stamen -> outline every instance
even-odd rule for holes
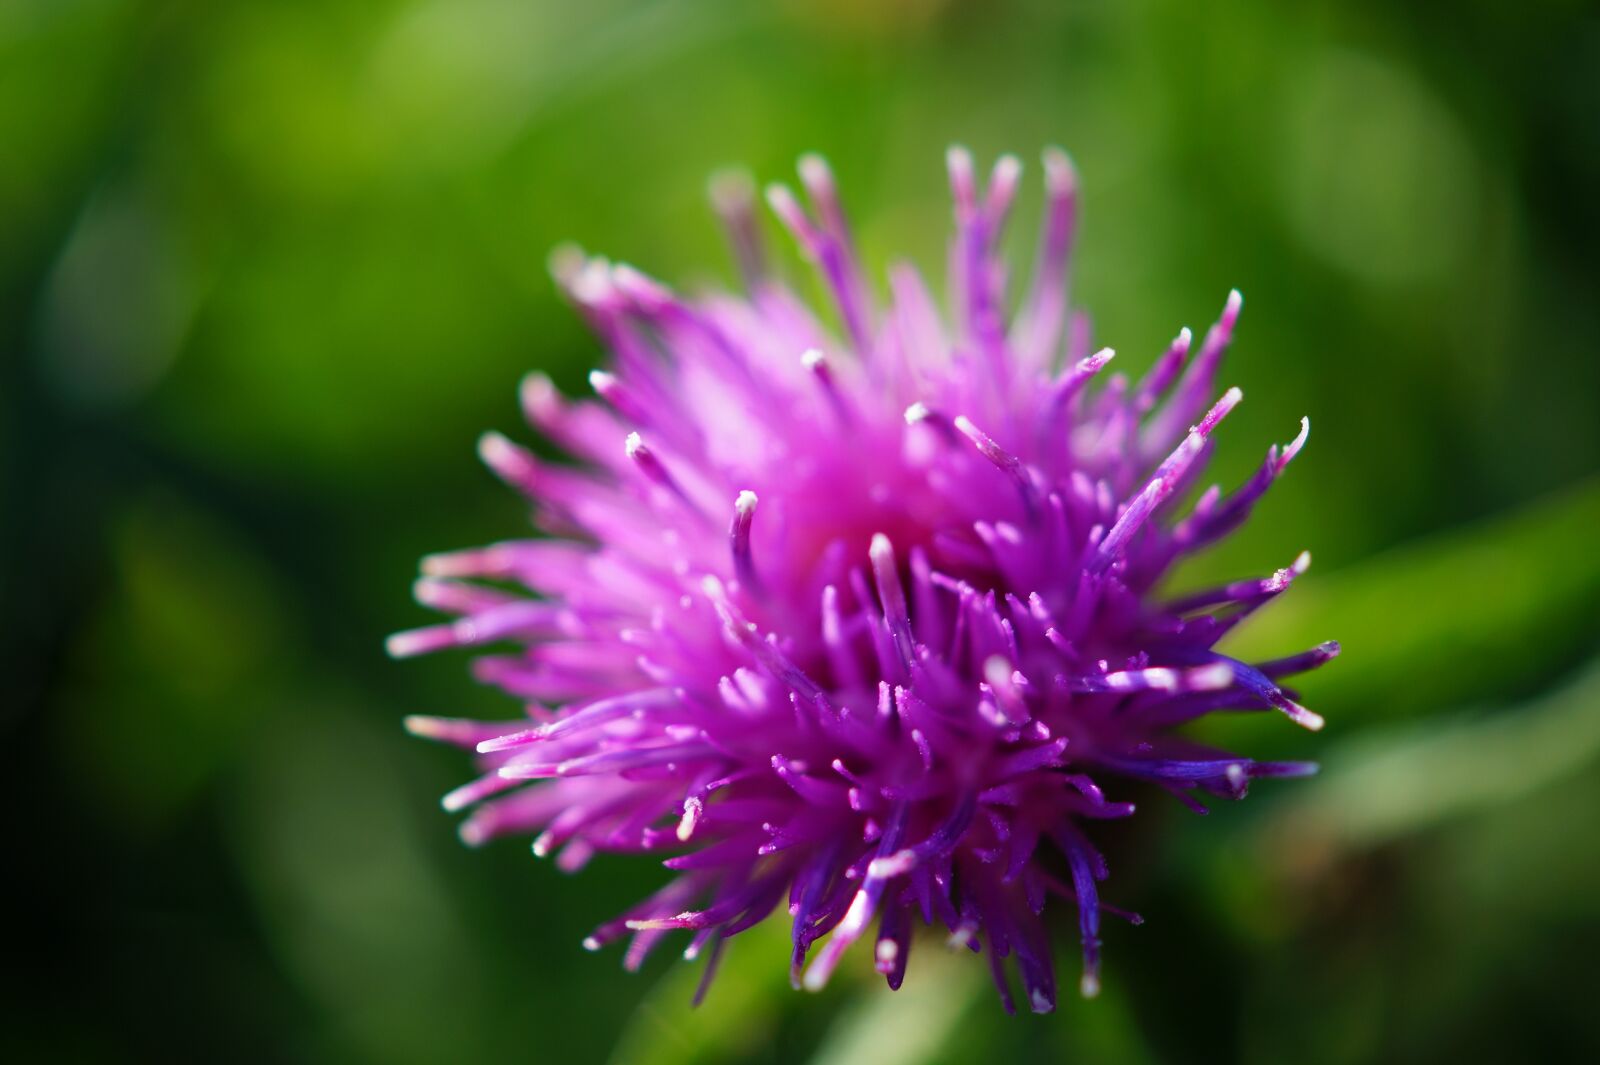
[[[821,219],[824,228],[839,245],[847,258],[852,258],[848,226],[837,191],[837,187],[831,169],[823,157],[815,153],[806,153],[799,158],[797,168],[802,184]]]
[[[1026,724],[1032,717],[1025,700],[1026,678],[1014,668],[1013,663],[1002,655],[991,655],[984,663],[984,683],[993,695],[997,704],[1008,721],[1015,725]]]
[[[392,658],[407,658],[451,647],[471,647],[510,638],[548,637],[557,635],[570,625],[571,618],[564,606],[524,599],[513,600],[458,618],[453,622],[395,633],[386,640],[386,650]]]
[[[830,707],[821,687],[797,666],[771,641],[763,636],[754,624],[744,619],[722,592],[713,578],[707,578],[703,585],[724,627],[724,631],[755,657],[770,676],[789,687],[795,696],[806,706]]]
[[[1216,371],[1229,344],[1242,306],[1242,294],[1235,288],[1230,293],[1218,321],[1208,330],[1198,354],[1185,371],[1166,407],[1151,420],[1140,440],[1140,451],[1149,458],[1166,447],[1184,423],[1189,422],[1204,405],[1206,396],[1211,394]]]
[[[1225,500],[1221,499],[1221,487],[1214,486],[1196,504],[1191,515],[1177,525],[1173,533],[1173,545],[1181,551],[1193,551],[1237,528],[1249,515],[1254,506],[1302,449],[1309,435],[1309,419],[1302,418],[1300,431],[1295,438],[1281,448],[1276,445],[1270,446],[1265,460],[1254,476]]]
[[[1039,501],[1037,490],[1019,459],[1001,447],[964,415],[958,415],[953,422],[954,428],[967,438],[981,455],[1000,469],[1016,483],[1030,520],[1037,514]]]
[[[413,596],[419,605],[444,613],[465,614],[483,611],[518,601],[520,597],[466,582],[435,577],[420,577],[413,583]]]
[[[947,415],[930,407],[922,401],[917,401],[908,406],[904,413],[904,420],[908,426],[926,425],[940,436],[945,442],[953,444],[960,442],[960,437],[954,424]]]
[[[822,990],[847,947],[862,935],[877,909],[887,885],[887,879],[874,877],[868,874],[854,897],[844,917],[819,955],[804,974],[803,985],[808,991]],[[887,857],[897,850],[905,830],[906,809],[903,803],[896,806],[879,841],[876,857]]]
[[[1154,363],[1136,388],[1132,404],[1136,413],[1141,416],[1149,412],[1163,393],[1171,386],[1188,355],[1192,341],[1192,331],[1185,325],[1158,360]]]
[[[1328,641],[1309,650],[1296,655],[1260,663],[1255,667],[1268,677],[1288,676],[1313,670],[1338,656],[1341,650],[1340,644],[1336,641]]]
[[[1182,614],[1220,604],[1252,603],[1264,597],[1276,596],[1288,588],[1295,578],[1303,574],[1311,564],[1310,552],[1302,551],[1290,565],[1279,569],[1267,577],[1235,582],[1191,594],[1172,601],[1165,608],[1173,613]]]
[[[649,426],[652,421],[647,407],[638,396],[613,374],[600,370],[593,370],[589,375],[589,383],[595,392],[625,418],[640,425]]]
[[[751,592],[759,592],[760,582],[754,567],[750,540],[753,518],[758,502],[757,494],[745,489],[736,498],[729,536],[736,577],[742,587]]]
[[[686,842],[692,837],[699,820],[704,811],[704,801],[697,797],[692,797],[684,801],[684,811],[676,830],[676,837],[681,842]]]
[[[839,422],[844,425],[849,425],[853,420],[851,410],[847,401],[838,387],[828,359],[822,351],[814,348],[804,352],[801,357],[802,365],[812,373],[825,395]]]
[[[611,277],[618,290],[628,298],[641,313],[656,317],[677,304],[676,298],[667,286],[626,263],[618,263],[612,268]]]
[[[796,240],[806,258],[816,259],[821,255],[822,235],[806,214],[791,189],[780,183],[772,183],[765,187],[764,194],[769,207]]]
[[[559,247],[550,255],[549,268],[558,285],[579,308],[591,322],[600,322],[622,308],[622,299],[612,282],[609,262],[603,257],[589,257],[577,246],[568,244]]]
[[[1059,340],[1068,302],[1066,276],[1076,226],[1077,176],[1068,156],[1058,148],[1049,148],[1043,154],[1047,206],[1033,279],[1018,322],[1018,350],[1031,366],[1049,365]]]
[[[974,162],[970,151],[963,146],[953,145],[946,150],[946,163],[952,195],[958,218],[975,213],[977,197]]]
[[[1112,672],[1078,677],[1059,677],[1056,684],[1063,690],[1080,693],[1122,693],[1147,690],[1166,692],[1192,692],[1224,690],[1234,683],[1234,672],[1228,664],[1219,662],[1190,668],[1156,667]]]
[[[955,208],[956,232],[952,253],[951,274],[954,292],[959,293],[965,329],[984,354],[995,385],[1002,383],[1009,372],[1005,348],[1001,285],[1004,270],[990,255],[1017,176],[1003,161],[995,166],[996,186],[992,186],[990,204],[980,205],[972,155],[959,146],[947,150],[947,162]],[[1000,211],[998,215],[987,209],[991,205]]]
[[[740,275],[748,289],[755,290],[765,282],[767,274],[766,257],[755,213],[755,186],[749,175],[742,170],[727,170],[713,175],[708,188],[709,198],[715,211],[725,227],[734,252]]]
[[[998,239],[1015,197],[1022,169],[1021,161],[1014,155],[1007,153],[998,157],[992,169],[986,197],[985,211],[989,219],[991,239]]]
[[[1317,731],[1324,727],[1325,721],[1321,716],[1291,699],[1261,671],[1242,662],[1218,654],[1217,658],[1228,662],[1235,673],[1240,686],[1251,692],[1281,712],[1292,721],[1311,731]]]
[[[863,683],[863,674],[852,643],[852,633],[846,631],[846,624],[840,604],[839,591],[837,585],[829,584],[824,587],[821,597],[821,635],[837,682],[841,688],[853,688]]]
[[[701,513],[699,508],[672,476],[655,452],[645,444],[638,432],[630,432],[625,441],[626,456],[635,463],[647,480],[666,490],[689,509],[697,514]]]
[[[1297,455],[1304,446],[1309,436],[1309,417],[1302,416],[1301,427],[1299,432],[1295,438],[1284,446],[1278,457],[1276,468],[1276,472],[1280,473]]]
[[[413,736],[451,744],[471,749],[486,737],[495,735],[506,727],[506,722],[481,722],[476,720],[438,717],[426,715],[408,715],[403,720],[404,729]]]
[[[819,156],[809,156],[801,160],[800,171],[802,181],[822,217],[822,227],[815,226],[789,188],[780,184],[769,185],[766,190],[767,203],[796,240],[805,256],[818,265],[833,295],[846,331],[857,352],[864,355],[870,351],[870,329],[865,295],[854,262],[844,218],[833,185],[831,173]]]
[[[534,371],[525,375],[519,386],[519,399],[524,415],[530,426],[540,429],[558,424],[563,414],[561,398],[551,379],[545,373]]]
[[[898,572],[893,547],[887,536],[879,532],[873,536],[869,550],[869,556],[877,589],[882,603],[885,621],[903,665],[909,670],[915,661],[912,633],[907,602]]]
[[[538,494],[540,475],[538,460],[528,450],[517,445],[500,433],[491,431],[480,436],[478,443],[478,452],[481,459],[505,484],[526,495],[534,496]]]
[[[1115,356],[1113,348],[1106,347],[1087,357],[1062,374],[1054,386],[1046,409],[1050,420],[1058,418],[1072,400]]]
[[[1128,542],[1155,510],[1176,488],[1200,454],[1211,432],[1242,399],[1242,391],[1233,387],[1221,398],[1160,467],[1125,510],[1102,540],[1088,566],[1089,572],[1097,575],[1104,572],[1117,559]]]

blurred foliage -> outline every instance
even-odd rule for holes
[[[0,0],[0,515],[7,697],[1,704],[18,917],[7,937],[0,1048],[7,1061],[149,1060],[772,1062],[1566,1060],[1600,1059],[1600,1026],[1587,1000],[1600,936],[1595,644],[1600,625],[1600,262],[1600,16],[1584,3],[1096,2],[553,0]],[[1236,481],[1307,412],[1312,445],[1244,533],[1188,570],[1185,583],[1262,572],[1312,546],[1317,567],[1240,642],[1267,655],[1338,637],[1346,656],[1304,681],[1304,697],[1331,720],[1319,738],[1252,714],[1211,727],[1244,751],[1324,758],[1327,774],[1197,818],[1150,795],[1139,825],[1108,826],[1112,900],[1147,914],[1146,928],[1110,928],[1105,994],[1046,1018],[1003,1018],[976,963],[924,942],[897,996],[858,973],[818,997],[791,993],[772,929],[733,941],[705,1006],[686,1009],[700,970],[663,957],[631,977],[577,940],[660,877],[648,863],[603,860],[578,879],[532,863],[520,844],[464,850],[434,800],[465,772],[458,756],[399,736],[404,712],[506,713],[450,660],[389,664],[380,638],[417,620],[406,585],[421,552],[511,535],[523,515],[470,458],[480,429],[515,425],[514,381],[536,365],[573,390],[600,354],[546,280],[545,253],[568,238],[694,288],[732,277],[702,198],[706,174],[732,162],[778,178],[809,148],[832,158],[873,267],[903,253],[938,274],[948,217],[940,153],[953,140],[988,155],[1064,144],[1083,171],[1086,210],[1074,293],[1136,369],[1183,323],[1204,326],[1232,284],[1249,298],[1230,372],[1249,397],[1219,447],[1218,477]],[[1022,257],[1040,212],[1030,193],[1011,234]]]

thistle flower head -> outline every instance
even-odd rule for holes
[[[1310,729],[1322,723],[1278,683],[1335,655],[1336,644],[1253,665],[1216,651],[1218,639],[1289,586],[1309,557],[1267,575],[1173,600],[1158,589],[1173,563],[1236,529],[1306,441],[1306,424],[1232,493],[1211,487],[1186,506],[1219,426],[1242,396],[1214,385],[1242,303],[1236,291],[1196,347],[1187,328],[1140,378],[1105,373],[1113,352],[1091,349],[1088,319],[1068,309],[1067,277],[1076,216],[1076,176],[1063,153],[1044,155],[1047,208],[1033,279],[1011,314],[999,244],[1021,167],[1007,155],[983,182],[965,150],[948,155],[955,219],[947,317],[910,266],[893,266],[881,304],[856,254],[830,170],[814,155],[798,167],[806,200],[775,184],[765,200],[820,274],[832,306],[819,316],[769,269],[747,181],[718,179],[712,198],[732,237],[746,293],[689,299],[629,267],[562,251],[552,260],[559,285],[611,352],[611,365],[589,377],[597,398],[570,402],[537,374],[523,382],[522,405],[531,427],[579,461],[556,465],[493,433],[479,443],[484,462],[531,503],[543,536],[425,558],[417,599],[455,620],[392,637],[392,654],[500,645],[473,662],[476,677],[526,703],[526,718],[509,723],[411,717],[411,731],[476,750],[482,774],[444,798],[469,844],[515,833],[571,871],[602,850],[658,854],[671,874],[664,886],[587,938],[592,949],[626,937],[629,968],[678,929],[691,934],[687,955],[710,954],[781,906],[791,918],[795,984],[822,987],[853,943],[872,936],[875,968],[899,987],[918,924],[942,925],[954,943],[986,954],[1008,1010],[1012,955],[1030,1007],[1045,1012],[1057,1001],[1045,915],[1075,913],[1086,995],[1098,990],[1105,862],[1093,842],[1095,821],[1133,816],[1128,783],[1149,782],[1200,808],[1201,797],[1241,798],[1252,778],[1306,774],[1307,764],[1256,761],[1196,745],[1175,730],[1210,711],[1271,709]]]

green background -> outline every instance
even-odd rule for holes
[[[0,980],[0,1054],[13,1061],[585,1062],[1490,1061],[1600,1059],[1595,960],[1600,954],[1600,263],[1600,18],[1591,4],[1472,2],[682,2],[418,0],[247,3],[0,0],[0,392],[6,877],[11,895]],[[772,928],[735,941],[705,1008],[686,1008],[696,969],[663,955],[634,977],[578,940],[659,878],[649,861],[605,857],[576,879],[531,859],[522,840],[466,851],[435,798],[467,775],[460,754],[405,738],[403,713],[512,713],[465,678],[463,655],[391,664],[382,636],[426,620],[407,595],[418,555],[517,534],[522,511],[472,457],[482,428],[516,431],[515,382],[536,366],[573,392],[602,354],[552,289],[544,257],[569,238],[691,288],[732,276],[703,195],[707,174],[731,162],[782,179],[805,149],[832,159],[873,269],[904,253],[938,274],[949,219],[941,152],[952,140],[1029,163],[1015,246],[1020,264],[1039,213],[1037,150],[1061,143],[1084,175],[1078,288],[1102,338],[1139,369],[1183,323],[1203,328],[1235,285],[1248,303],[1226,375],[1249,399],[1226,427],[1215,470],[1235,483],[1308,413],[1311,445],[1248,528],[1185,579],[1264,573],[1312,547],[1315,567],[1240,645],[1270,656],[1338,637],[1346,655],[1302,686],[1330,725],[1317,737],[1260,716],[1213,732],[1250,754],[1320,758],[1321,778],[1267,786],[1203,819],[1160,801],[1102,835],[1116,856],[1107,896],[1149,920],[1109,929],[1104,995],[1045,1018],[1003,1016],[977,961],[924,942],[898,996],[865,978],[862,958],[822,996],[791,993]]]

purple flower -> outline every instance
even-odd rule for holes
[[[534,834],[533,851],[575,871],[599,850],[663,854],[670,881],[584,941],[591,950],[630,935],[629,969],[675,929],[692,933],[686,956],[708,953],[707,981],[722,943],[784,905],[792,918],[794,983],[822,987],[851,943],[874,934],[876,969],[899,987],[917,923],[945,925],[953,942],[987,954],[1007,1010],[1013,1006],[1003,959],[1013,954],[1031,1007],[1048,1012],[1057,998],[1044,913],[1076,910],[1086,996],[1098,990],[1100,927],[1105,862],[1091,840],[1093,821],[1132,816],[1127,782],[1149,782],[1203,811],[1199,796],[1241,798],[1252,778],[1306,775],[1310,764],[1255,761],[1197,745],[1175,730],[1212,711],[1275,709],[1309,729],[1322,723],[1277,682],[1332,658],[1337,644],[1251,665],[1214,650],[1220,637],[1289,587],[1308,555],[1267,576],[1172,599],[1159,586],[1174,562],[1232,532],[1305,443],[1307,424],[1233,493],[1207,488],[1188,506],[1216,428],[1242,398],[1236,388],[1213,400],[1214,380],[1241,306],[1236,291],[1193,354],[1187,328],[1137,381],[1116,373],[1099,381],[1113,351],[1090,351],[1088,319],[1069,310],[1066,291],[1076,209],[1075,172],[1059,151],[1043,157],[1048,204],[1033,280],[1010,319],[1000,238],[1022,168],[1007,155],[981,186],[965,150],[948,155],[955,210],[948,321],[912,267],[893,266],[882,306],[857,257],[828,167],[809,156],[798,167],[810,211],[784,186],[769,187],[766,200],[820,274],[833,305],[825,322],[769,271],[747,185],[720,180],[712,197],[732,236],[747,294],[685,298],[631,268],[571,253],[555,259],[559,284],[612,352],[613,368],[590,375],[598,401],[566,401],[538,374],[524,381],[521,404],[531,425],[580,464],[548,463],[496,433],[481,439],[483,461],[531,502],[543,537],[427,557],[416,598],[456,620],[391,637],[392,655],[502,643],[507,650],[475,659],[475,676],[526,703],[527,719],[505,723],[410,717],[410,731],[475,749],[483,775],[444,797],[446,810],[473,808],[460,833],[472,845],[504,834]]]

